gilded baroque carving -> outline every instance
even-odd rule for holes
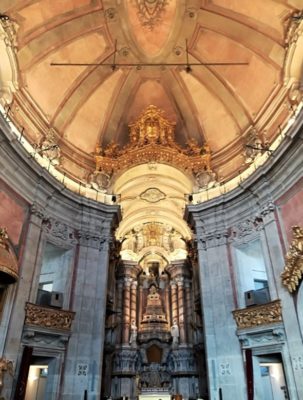
[[[61,330],[68,331],[71,329],[71,325],[74,318],[75,313],[71,311],[64,310],[45,307],[38,305],[30,303],[26,303],[25,309],[26,313],[25,318],[25,325],[34,326],[38,326],[42,328]]]
[[[9,243],[9,239],[8,237],[6,228],[0,227],[0,272],[5,275],[8,283],[15,283],[18,279],[18,264],[17,259]]]
[[[153,30],[155,26],[159,25],[163,21],[162,17],[166,10],[166,6],[167,6],[170,0],[132,0],[134,7],[136,7],[138,16],[142,26],[148,28],[149,30]]]
[[[212,173],[211,166],[211,152],[209,147],[206,143],[202,147],[193,139],[189,140],[185,149],[175,143],[174,132],[175,123],[169,121],[162,116],[163,112],[151,104],[141,115],[135,123],[129,125],[130,133],[130,143],[122,148],[112,140],[103,150],[100,146],[96,146],[95,160],[96,158],[96,171],[111,177],[114,172],[120,172],[133,166],[141,164],[162,163],[169,164],[198,176],[203,171],[208,173]]]
[[[238,328],[240,329],[275,323],[282,322],[282,309],[280,299],[269,303],[256,306],[252,306],[247,308],[233,311],[233,315],[236,322]]]
[[[285,265],[284,270],[281,275],[283,285],[286,286],[290,293],[294,292],[298,287],[302,277],[303,273],[303,228],[297,226],[292,227],[293,235],[293,239],[291,243],[288,251],[285,258]]]
[[[175,252],[180,255],[180,251],[186,253],[186,243],[179,232],[177,232],[172,226],[154,222],[138,225],[125,235],[125,239],[122,244],[122,258],[128,253],[129,255],[133,254],[137,254],[145,248],[153,246],[157,247],[161,247],[173,257]]]

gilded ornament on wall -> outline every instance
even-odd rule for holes
[[[291,243],[288,251],[285,258],[285,265],[283,273],[281,275],[283,285],[286,286],[290,293],[294,292],[297,288],[302,278],[303,272],[303,229],[299,226],[292,227],[293,235],[293,239]]]
[[[10,245],[8,236],[6,228],[0,227],[0,277],[3,282],[10,283],[15,283],[18,279],[18,264],[16,256]]]
[[[238,328],[240,329],[254,327],[281,322],[282,320],[282,309],[280,299],[272,302],[260,305],[248,307],[244,309],[241,309],[233,311],[233,315],[236,322]]]
[[[68,331],[71,329],[71,325],[74,318],[75,313],[71,311],[64,310],[47,307],[42,306],[30,303],[26,303],[25,309],[26,311],[25,321],[25,325],[34,326],[45,328]]]
[[[122,148],[114,141],[111,142],[104,148],[98,145],[95,152],[96,168],[95,174],[101,173],[105,175],[110,179],[114,172],[120,172],[136,165],[162,163],[174,166],[182,170],[195,176],[204,186],[204,182],[215,178],[214,174],[211,168],[211,150],[207,143],[202,146],[199,145],[195,139],[190,139],[185,148],[181,147],[175,140],[174,131],[175,123],[169,121],[163,117],[163,112],[155,106],[150,105],[141,115],[136,122],[129,125],[130,142]],[[201,173],[203,172],[211,176],[202,178]]]

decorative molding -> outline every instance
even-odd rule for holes
[[[42,220],[47,220],[47,217],[45,213],[45,209],[39,206],[35,203],[32,203],[30,207],[30,214],[33,215]]]
[[[276,300],[266,304],[248,307],[244,309],[240,309],[233,311],[233,315],[237,325],[238,329],[253,327],[275,323],[278,323],[282,321],[282,309],[280,300]]]
[[[142,192],[139,197],[143,200],[144,200],[150,203],[156,203],[166,198],[166,194],[157,188],[149,188]]]
[[[201,249],[206,250],[210,248],[222,246],[227,244],[227,240],[229,235],[227,230],[225,230],[221,232],[212,232],[204,234],[199,240],[198,243],[200,243],[200,245],[199,249]]]
[[[137,14],[140,21],[142,27],[147,28],[152,31],[154,27],[164,22],[162,17],[166,10],[166,7],[171,0],[152,0],[154,1],[146,0],[133,0],[132,2],[134,7],[137,9]]]
[[[294,368],[296,371],[303,370],[303,355],[299,355],[295,357],[292,357],[292,361]]]
[[[73,244],[77,243],[77,238],[74,229],[63,223],[53,218],[48,218],[43,221],[43,228],[46,233],[56,239],[69,244]]]
[[[57,166],[60,164],[61,160],[61,152],[60,148],[58,144],[58,140],[56,137],[55,130],[51,129],[44,135],[44,139],[34,146],[38,154],[42,156],[47,158],[53,166]]]
[[[22,337],[22,343],[23,343],[32,347],[38,346],[39,347],[47,346],[48,349],[59,350],[63,351],[65,349],[68,342],[71,331],[65,331],[64,333],[60,332],[60,333],[54,331],[50,332],[48,328],[37,326],[25,326],[23,330]]]
[[[14,22],[8,18],[0,18],[0,57],[1,61],[0,70],[0,104],[6,106],[12,103],[13,99],[14,92],[18,89],[18,64],[16,55],[18,50],[17,35],[18,26],[16,22]]]
[[[271,327],[262,325],[257,327],[247,328],[245,330],[241,330],[241,334],[238,335],[242,348],[256,348],[278,345],[280,345],[285,342],[285,333],[284,328],[282,324],[279,325],[275,323]]]
[[[220,361],[219,364],[219,375],[227,377],[227,376],[231,376],[232,374],[230,362],[226,361]]]
[[[25,308],[26,313],[25,318],[25,325],[32,326],[36,326],[53,330],[57,330],[70,331],[72,322],[74,318],[75,313],[71,311],[64,310],[47,307],[45,307],[27,302]]]
[[[79,240],[80,245],[98,249],[101,251],[106,248],[107,243],[109,246],[111,239],[110,235],[106,236],[107,235],[100,235],[85,231],[80,231],[77,233],[77,237]]]
[[[249,218],[245,219],[245,220],[240,222],[236,225],[232,227],[231,226],[229,240],[231,241],[236,240],[240,240],[257,232],[263,229],[263,220],[261,216],[255,216],[257,217]]]
[[[125,146],[121,149],[117,143],[113,141],[104,149],[99,146],[96,147],[95,159],[96,161],[96,171],[111,176],[115,173],[120,172],[134,166],[147,163],[162,163],[172,165],[186,172],[194,175],[198,174],[202,171],[212,172],[211,165],[211,151],[208,144],[205,143],[202,147],[198,145],[197,141],[192,138],[187,142],[187,148],[182,148],[176,142],[174,136],[175,123],[169,121],[162,116],[163,112],[151,104],[141,115],[135,123],[129,125],[130,133],[130,143]]]
[[[303,273],[303,229],[299,226],[292,227],[293,235],[293,239],[289,247],[289,249],[285,257],[285,265],[284,270],[281,275],[283,285],[287,287],[288,291],[291,293],[295,291],[298,287],[300,283]]]

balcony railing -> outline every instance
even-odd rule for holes
[[[233,311],[233,315],[236,322],[238,328],[241,329],[276,323],[280,323],[282,320],[282,309],[280,300],[275,300],[275,301],[268,303],[260,305],[252,306],[246,308]]]
[[[75,313],[71,311],[42,306],[31,303],[26,303],[25,309],[26,313],[25,318],[25,325],[30,326],[35,326],[43,328],[65,331],[70,331],[72,322],[74,318]]]

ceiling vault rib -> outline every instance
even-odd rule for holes
[[[65,101],[63,106],[52,121],[53,126],[60,131],[67,127],[77,112],[85,102],[92,94],[98,87],[101,84],[111,76],[112,71],[101,71],[95,68],[93,71],[88,74],[85,78],[77,87],[71,95]]]
[[[77,19],[96,12],[102,12],[102,8],[92,8],[92,4],[91,5],[72,9],[74,10],[69,10],[62,14],[53,16],[53,17],[45,21],[39,25],[30,30],[26,31],[23,38],[21,47],[23,47],[40,36],[44,33],[52,30],[63,25],[68,22],[73,21],[77,22]],[[100,21],[104,26],[104,18],[101,16]]]
[[[279,45],[283,45],[283,38],[281,34],[276,29],[272,28],[260,21],[241,13],[237,13],[236,11],[229,9],[210,3],[208,3],[203,9],[234,21],[256,31],[279,44]],[[271,31],[271,33],[268,32]]]
[[[199,122],[197,117],[198,113],[196,107],[189,94],[188,89],[183,83],[182,79],[178,79],[177,74],[172,71],[168,71],[164,76],[164,84],[167,91],[172,97],[177,107],[178,111],[181,115],[184,122],[186,128],[183,135],[186,135],[187,139],[194,138],[198,140],[201,136],[204,143],[206,140],[204,136],[203,128]]]
[[[202,29],[209,29],[209,30],[223,35],[231,39],[236,41],[249,49],[262,58],[266,62],[279,69],[283,66],[284,58],[284,48],[265,35],[252,29],[246,25],[214,13],[209,11],[204,10],[199,13],[198,21]],[[261,45],[263,47],[262,52],[260,49]]]
[[[240,96],[236,94],[236,93],[232,88],[226,79],[221,76],[220,73],[209,67],[205,66],[205,70],[209,71],[209,73],[213,75],[214,79],[218,82],[220,82],[227,92],[228,91],[234,100],[232,108],[226,107],[230,109],[231,114],[236,121],[240,129],[243,129],[248,123],[251,124],[253,123],[253,119],[248,110],[241,100]],[[246,117],[246,121],[242,123],[239,122],[239,117],[243,117],[243,113]],[[192,74],[198,78],[199,72],[200,72],[200,76],[202,72],[195,70],[197,71]],[[206,82],[204,81],[205,87],[211,81],[207,79]],[[193,57],[197,59],[197,56],[192,54]],[[219,91],[214,94],[220,93]],[[230,102],[229,103],[230,106]]]
[[[107,127],[111,124],[112,120],[113,111],[114,111],[116,104],[120,104],[120,96],[121,90],[124,86],[131,72],[132,71],[126,71],[128,72],[124,72],[118,83],[115,88],[114,92],[112,95],[108,105],[107,108],[106,116],[102,126],[100,126],[100,128],[98,132],[97,143],[95,144],[100,144],[102,141],[103,136],[107,133]]]
[[[68,100],[79,87],[79,86],[84,85],[86,80],[89,76],[95,69],[90,67],[87,67],[74,81],[69,87],[64,97],[57,108],[57,109],[52,118],[51,122],[53,123],[53,121],[57,119],[58,115],[61,111],[65,104]],[[99,60],[103,60],[111,56],[112,52],[107,52],[106,54],[102,54],[96,61]],[[88,98],[88,97],[83,99],[83,104]]]
[[[119,94],[119,106],[114,108],[110,117],[110,124],[104,124],[104,128],[103,131],[106,132],[107,137],[109,137],[118,142],[118,139],[120,131],[122,118],[128,110],[127,103],[130,97],[132,98],[136,86],[139,85],[139,77],[136,77],[136,71],[132,70],[127,76],[123,82]],[[103,136],[101,136],[99,144],[102,145],[103,143]]]
[[[35,64],[39,62],[62,47],[78,39],[78,38],[90,33],[99,31],[103,27],[100,23],[100,12],[83,15],[78,18],[77,24],[72,20],[66,22],[49,31],[45,32],[41,35],[27,44],[18,51],[18,58],[20,66],[23,71],[30,68]]]

